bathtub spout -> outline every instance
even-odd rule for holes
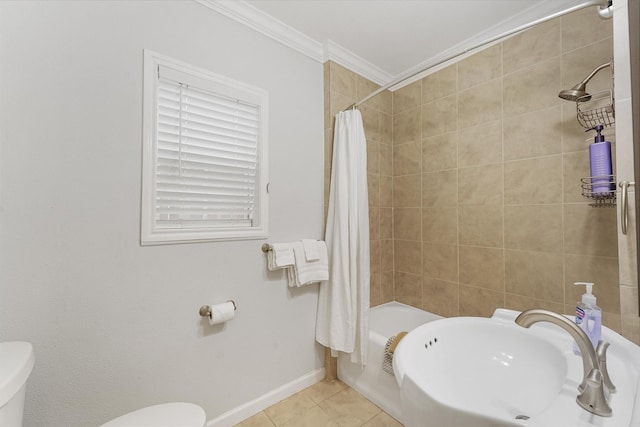
[[[582,382],[578,388],[579,394],[576,400],[579,405],[587,411],[603,417],[611,417],[612,411],[605,398],[603,378],[602,374],[599,368],[598,358],[589,338],[584,331],[575,324],[565,317],[556,313],[547,310],[537,309],[533,309],[522,312],[514,321],[520,326],[528,328],[532,325],[538,322],[548,322],[557,325],[569,333],[576,342],[581,352],[583,364],[583,378]]]

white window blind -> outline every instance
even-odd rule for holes
[[[256,181],[258,134],[260,107],[191,87],[183,83],[161,78],[159,82],[158,103],[156,194],[156,221],[159,228],[252,226],[256,197]]]
[[[152,161],[143,177],[143,197],[147,198],[148,206],[143,202],[142,244],[223,239],[266,237],[266,197],[264,168],[265,107],[264,96],[224,77],[212,75],[198,69],[191,70],[172,64],[158,63],[154,73],[152,125],[151,152],[144,157]]]

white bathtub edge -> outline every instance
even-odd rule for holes
[[[276,403],[304,389],[321,381],[325,378],[325,369],[321,368],[310,372],[255,399],[226,412],[214,419],[209,421],[204,425],[207,427],[231,427],[271,406]]]

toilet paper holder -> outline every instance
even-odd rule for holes
[[[199,313],[201,317],[211,317],[211,306],[207,305],[203,305],[199,310]],[[234,311],[237,310],[237,306],[233,300],[229,300],[226,302],[230,302],[233,304],[234,310]]]

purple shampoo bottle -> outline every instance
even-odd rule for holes
[[[612,176],[611,142],[605,140],[602,134],[603,126],[599,124],[593,128],[588,130],[595,130],[597,134],[594,140],[594,143],[589,146],[590,160],[590,169],[592,188],[592,194],[596,196],[605,196],[610,194],[612,190]]]

